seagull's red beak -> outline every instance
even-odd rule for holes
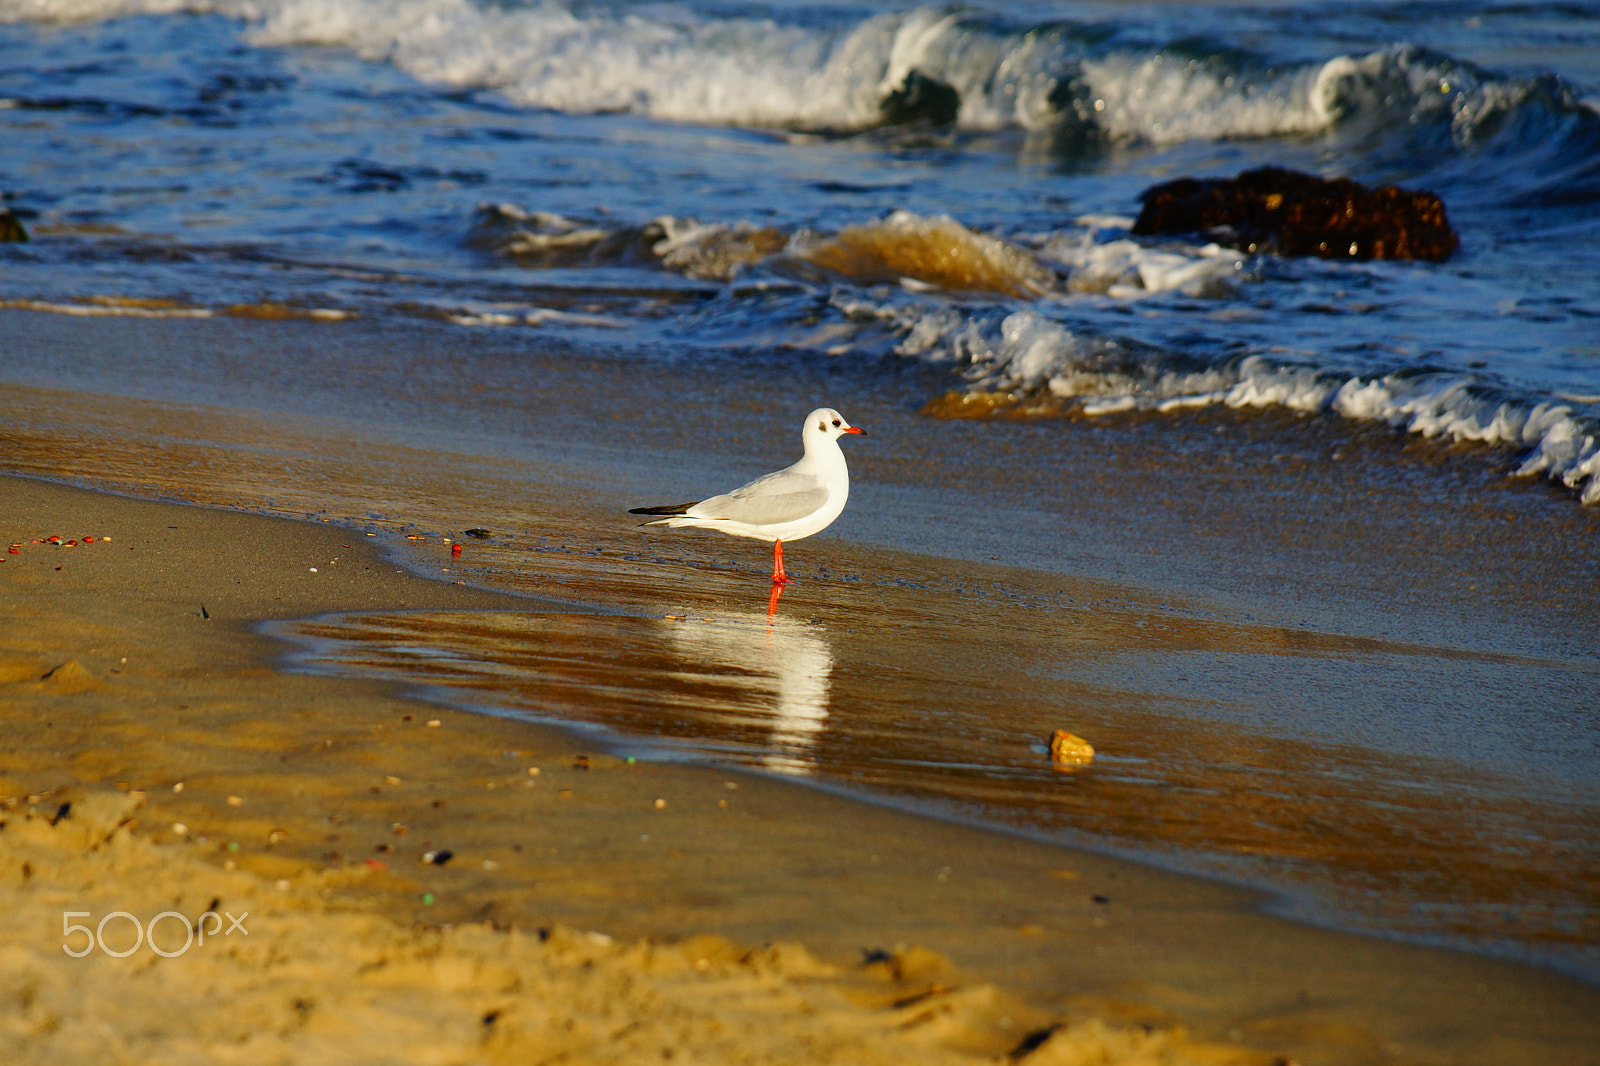
[[[866,435],[865,430],[859,427],[852,426],[844,429],[841,431],[844,433],[860,435]]]

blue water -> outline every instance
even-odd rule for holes
[[[262,303],[369,318],[441,317],[466,329],[539,329],[574,346],[674,360],[747,349],[826,352],[854,366],[903,357],[950,366],[952,388],[1052,399],[1063,413],[1272,405],[1510,446],[1521,472],[1562,478],[1585,503],[1600,498],[1595,436],[1600,380],[1600,4],[1000,5],[938,8],[846,4],[478,4],[457,0],[218,3],[21,3],[0,1],[0,190],[36,240],[4,248],[0,300],[45,311],[197,314]],[[1448,264],[1296,261],[1127,236],[1141,189],[1178,175],[1225,175],[1266,163],[1432,190],[1443,198],[1463,245]],[[1027,284],[960,285],[923,273],[894,248],[954,240]],[[955,122],[885,126],[880,103],[914,70],[960,92]],[[816,251],[841,232],[863,227],[889,258],[863,269]]]

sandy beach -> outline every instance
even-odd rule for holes
[[[285,675],[262,667],[273,649],[248,626],[261,613],[313,614],[335,606],[527,608],[531,605],[405,576],[339,530],[106,497],[8,478],[1,490],[14,530],[95,528],[72,546],[27,545],[5,567],[5,856],[4,1037],[7,1062],[115,1061],[278,1062],[740,1061],[985,1062],[1030,1040],[1034,1061],[1262,1062],[1263,1056],[1083,1017],[1066,1024],[920,947],[884,940],[872,959],[821,960],[793,941],[740,942],[715,934],[684,936],[682,914],[707,908],[737,912],[718,924],[739,931],[810,925],[820,918],[792,905],[823,872],[794,866],[859,864],[861,848],[879,847],[897,896],[928,894],[930,856],[913,862],[869,813],[867,836],[842,849],[811,818],[851,807],[821,799],[784,819],[788,790],[707,772],[635,765],[574,749],[567,737],[397,699],[380,687]],[[148,920],[167,910],[204,929],[203,911],[246,917],[242,927],[200,943],[174,918],[124,960],[114,921],[86,959],[58,952],[60,912],[87,909],[90,923],[115,910]],[[894,933],[894,899],[879,898],[828,938]],[[623,940],[578,924],[625,913]],[[797,845],[787,871],[771,868],[775,852]],[[1045,938],[1043,927],[1011,933],[1022,942]],[[448,865],[417,860],[453,847]]]
[[[283,649],[254,623],[345,610],[562,611],[570,608],[418,578],[391,564],[367,539],[336,527],[122,498],[10,477],[0,483],[8,540],[22,546],[4,562],[4,829],[2,833],[6,1061],[533,1061],[939,1061],[1301,1063],[1586,1062],[1599,1044],[1593,989],[1528,967],[1313,929],[1259,913],[1252,893],[1098,856],[872,806],[759,776],[615,757],[562,732],[406,700],[387,685],[274,670]],[[145,946],[123,958],[70,956],[86,934],[61,935],[66,911],[165,919],[153,941],[174,953],[204,912],[248,913],[248,935],[217,936],[166,959]],[[106,948],[125,951],[135,931],[120,917],[101,928]]]

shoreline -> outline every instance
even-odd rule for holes
[[[916,996],[960,973],[1013,989],[1045,1025],[1078,1017],[1144,1025],[1217,1045],[1242,1037],[1234,1062],[1264,1061],[1284,1052],[1303,1062],[1454,1061],[1446,1046],[1479,1048],[1494,1034],[1494,1061],[1585,1061],[1597,992],[1541,969],[1310,928],[1256,912],[1256,894],[1061,847],[946,823],[742,774],[732,783],[716,768],[624,761],[575,749],[570,736],[468,712],[434,711],[435,729],[391,684],[294,675],[263,668],[283,651],[252,627],[251,612],[305,618],[322,609],[396,607],[528,610],[530,603],[404,574],[373,572],[380,558],[342,527],[144,501],[9,477],[0,481],[9,516],[119,531],[111,543],[50,550],[85,576],[41,568],[39,556],[10,556],[0,575],[9,587],[10,640],[2,712],[18,744],[4,794],[28,796],[65,770],[89,793],[145,785],[139,838],[273,881],[312,885],[342,906],[405,922],[603,929],[621,940],[680,940],[711,932],[735,944],[800,941],[839,974],[859,976],[848,960],[861,949],[917,943],[946,959]],[[152,665],[112,665],[103,645],[124,639],[139,615]],[[1015,1033],[981,1011],[962,1024],[984,1031],[983,1054],[1003,1054]],[[61,939],[53,929],[9,948],[39,965]],[[337,586],[309,586],[311,562],[335,553],[347,570],[327,575]],[[31,713],[43,709],[83,730],[68,747]],[[189,604],[209,579],[236,582],[202,614]],[[1293,973],[1318,985],[1316,1003],[1284,998]],[[1403,1051],[1444,1023],[1453,1036],[1413,1057]],[[415,861],[424,848],[457,853],[444,868]],[[192,526],[197,534],[161,543],[167,525]],[[182,569],[180,576],[148,576],[159,561]],[[125,583],[141,573],[152,585],[137,595]],[[287,719],[263,711],[294,705]]]

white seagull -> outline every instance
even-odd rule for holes
[[[789,584],[783,565],[782,542],[811,536],[829,526],[843,511],[849,494],[849,471],[838,440],[844,434],[864,435],[865,431],[848,423],[837,411],[822,407],[807,415],[802,432],[804,456],[786,469],[762,476],[728,493],[687,504],[629,509],[631,514],[664,516],[642,524],[712,529],[736,536],[774,542],[773,585]]]

